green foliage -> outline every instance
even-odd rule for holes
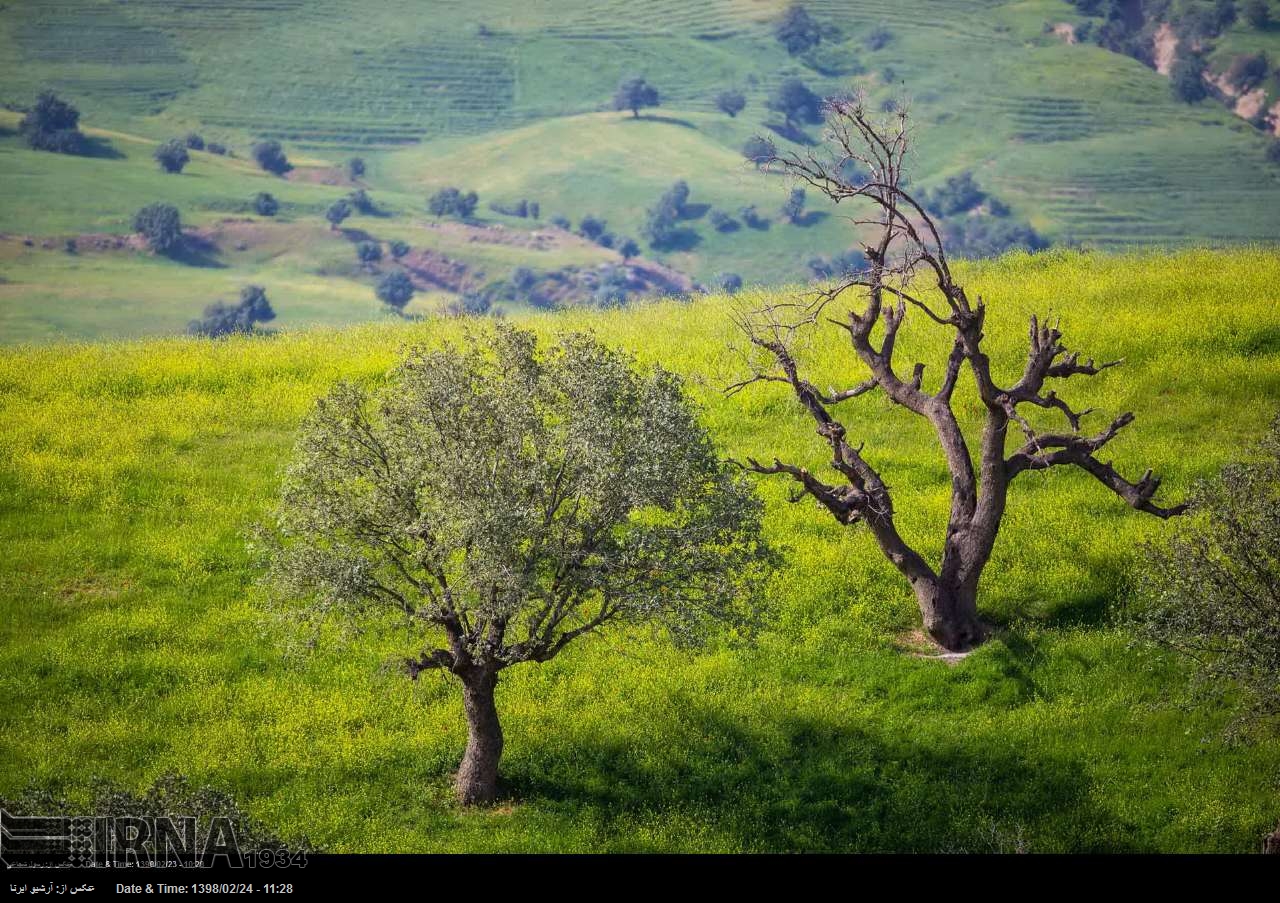
[[[613,97],[613,109],[618,110],[631,110],[634,117],[638,117],[640,109],[648,107],[654,107],[660,104],[659,94],[656,88],[648,84],[643,77],[631,77],[623,80],[618,86]]]
[[[730,272],[724,272],[717,275],[713,280],[713,286],[718,290],[729,295],[735,294],[742,289],[743,283],[742,277],[738,274]]]
[[[820,44],[822,37],[822,30],[801,3],[794,3],[786,9],[774,30],[775,39],[793,56],[803,54]]]
[[[270,193],[266,192],[259,192],[255,197],[253,203],[254,212],[261,216],[270,217],[275,215],[279,209],[279,203],[275,197]]]
[[[185,141],[177,139],[171,139],[158,145],[153,154],[154,159],[158,162],[162,170],[168,173],[180,173],[189,161],[189,155]]]
[[[618,249],[624,260],[629,260],[639,255],[641,251],[639,244],[633,238],[626,238],[619,244]]]
[[[1238,92],[1248,92],[1257,87],[1270,74],[1270,63],[1265,52],[1253,54],[1242,54],[1233,58],[1224,75],[1228,83],[1235,87]]]
[[[717,109],[732,118],[745,109],[747,102],[745,94],[735,89],[720,91],[714,98],[714,103]]]
[[[346,198],[342,198],[335,201],[329,205],[325,212],[325,218],[330,224],[332,228],[337,228],[352,214],[352,207],[350,202]]]
[[[22,119],[19,129],[32,149],[68,154],[78,154],[84,151],[85,138],[78,128],[79,111],[51,91],[43,91],[38,97],[35,103]]]
[[[1036,251],[1046,249],[1050,244],[1028,224],[983,214],[960,216],[946,222],[943,227],[944,239],[949,252],[957,256],[969,258],[981,258],[998,256],[1011,250]]]
[[[204,139],[199,133],[193,132],[189,132],[182,140],[185,146],[191,150],[204,151],[206,146]]]
[[[174,205],[163,203],[154,203],[141,208],[134,216],[132,222],[133,231],[143,236],[151,250],[161,254],[170,254],[182,245],[182,228],[180,214]]]
[[[1185,56],[1179,55],[1170,72],[1170,84],[1174,97],[1186,103],[1196,103],[1208,97],[1208,89],[1204,81],[1205,62],[1199,55],[1191,54]]]
[[[394,270],[385,274],[379,279],[375,289],[376,297],[385,304],[398,312],[402,312],[414,295],[414,287],[411,279],[406,273],[400,270]]]
[[[822,99],[798,78],[788,78],[783,81],[765,103],[767,109],[782,114],[788,127],[793,127],[798,124],[814,124],[822,122]]]
[[[375,241],[361,241],[356,246],[356,254],[361,263],[367,266],[376,263],[382,259],[382,249],[380,244]]]
[[[390,242],[388,247],[393,258],[398,260],[408,254],[411,249],[407,242],[398,239]]]
[[[348,177],[354,180],[363,177],[366,171],[366,165],[364,159],[360,157],[351,157],[346,164],[346,170]]]
[[[462,219],[469,219],[473,214],[478,201],[478,196],[476,192],[472,191],[464,193],[459,189],[454,187],[446,187],[436,192],[429,198],[427,206],[428,212],[437,217],[446,216],[455,216]]]
[[[781,215],[790,222],[794,224],[803,216],[806,199],[806,193],[803,188],[795,187],[790,190],[786,201],[781,208]]]
[[[1245,3],[1243,12],[1245,20],[1255,29],[1264,30],[1269,28],[1272,20],[1268,0],[1249,0]]]
[[[966,171],[960,175],[948,178],[945,183],[922,197],[922,202],[929,211],[941,216],[950,216],[970,211],[987,200],[987,194],[979,187],[970,171]]]
[[[1216,478],[1199,485],[1191,514],[1167,543],[1148,545],[1142,581],[1145,606],[1138,611],[1138,621],[1152,640],[1186,655],[1201,681],[1218,693],[1235,687],[1243,691],[1246,716],[1265,718],[1280,717],[1280,542],[1280,420],[1276,420],[1256,460],[1230,465]]]
[[[234,306],[221,302],[216,302],[206,307],[201,319],[191,321],[187,329],[188,334],[210,338],[219,338],[239,333],[251,333],[255,331],[258,323],[273,320],[276,315],[269,302],[264,287],[256,285],[248,285],[241,289],[239,300]]]
[[[377,209],[371,197],[365,189],[361,188],[350,193],[347,198],[348,202],[355,211],[365,215],[373,215],[377,213]]]
[[[292,168],[279,141],[273,140],[268,140],[255,143],[250,150],[253,158],[263,170],[280,176]]]

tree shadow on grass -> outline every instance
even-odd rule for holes
[[[108,140],[95,136],[85,136],[80,156],[98,159],[110,159],[114,160],[125,159],[126,155],[119,151]]]
[[[1012,748],[966,748],[953,741],[927,746],[899,736],[878,735],[858,726],[830,724],[806,716],[780,715],[763,734],[715,711],[683,709],[674,728],[681,736],[661,750],[620,741],[578,751],[568,760],[561,750],[534,750],[510,759],[507,789],[520,799],[543,798],[617,819],[622,840],[632,819],[647,818],[705,825],[709,834],[744,850],[1012,852],[1028,836],[1051,834],[1066,849],[1122,851],[1133,848],[1131,828],[1091,802],[1089,780],[1081,763],[1063,758],[1034,759]]]
[[[776,134],[794,143],[807,147],[817,145],[816,140],[797,126],[793,125],[773,123],[765,123],[765,126]]]
[[[823,211],[808,211],[791,221],[792,224],[803,228],[811,227],[825,220],[830,218],[830,213]]]
[[[638,117],[628,117],[622,121],[629,122],[642,122],[646,121],[664,123],[690,129],[697,130],[697,126],[693,123],[687,120],[676,117],[654,114],[643,114]]]
[[[710,209],[712,205],[705,203],[686,203],[681,212],[680,219],[685,220],[696,220],[702,218]]]
[[[685,251],[693,249],[700,244],[702,240],[700,235],[692,229],[682,228],[674,231],[662,244],[660,249],[664,251]]]
[[[218,259],[219,250],[216,244],[208,239],[198,235],[186,234],[177,248],[171,251],[168,255],[170,259],[185,265],[200,268],[220,269],[228,266]]]

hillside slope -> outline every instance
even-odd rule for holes
[[[297,656],[283,656],[295,634],[262,617],[247,535],[271,503],[300,418],[335,379],[379,380],[405,342],[456,340],[467,324],[435,321],[213,342],[180,339],[0,350],[0,731],[0,798],[33,783],[80,797],[93,773],[139,789],[167,770],[227,788],[268,825],[336,851],[645,850],[1251,851],[1274,822],[1277,740],[1231,746],[1218,742],[1226,715],[1217,709],[1179,710],[1186,678],[1174,662],[1141,652],[1117,618],[1140,539],[1163,536],[1169,525],[1128,510],[1084,474],[1056,471],[1018,485],[980,603],[1001,634],[955,668],[903,654],[917,617],[908,590],[861,530],[840,528],[809,505],[788,505],[779,482],[763,482],[769,531],[786,562],[771,589],[772,619],[754,649],[718,643],[702,655],[677,654],[662,637],[581,642],[549,665],[512,668],[498,691],[506,726],[507,806],[460,815],[450,802],[449,781],[464,742],[458,694],[440,680],[409,681],[385,666],[404,638],[356,637]],[[989,351],[999,380],[1022,369],[1028,313],[1053,311],[1073,348],[1127,362],[1079,390],[1105,414],[1132,409],[1138,422],[1113,444],[1117,468],[1157,467],[1171,499],[1237,456],[1264,431],[1280,393],[1280,256],[1273,251],[1113,257],[1052,253],[960,268],[962,282],[989,302]],[[521,319],[542,334],[582,328],[683,373],[718,444],[734,456],[781,454],[820,469],[828,456],[795,406],[775,387],[726,399],[721,390],[738,372],[727,298]],[[932,553],[945,518],[947,477],[922,426],[874,394],[850,409],[849,423],[894,485],[903,533]],[[946,335],[911,317],[899,338],[904,353],[937,364],[947,355]],[[823,374],[848,380],[847,347],[835,329],[811,349]],[[979,409],[968,395],[957,405],[968,423]]]

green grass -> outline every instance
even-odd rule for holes
[[[661,638],[606,636],[577,643],[552,664],[510,669],[498,691],[508,739],[504,770],[509,806],[462,814],[450,804],[449,780],[465,739],[457,690],[437,679],[414,682],[378,669],[401,640],[360,638],[289,658],[287,636],[261,616],[245,532],[270,506],[299,419],[336,378],[381,379],[404,343],[457,337],[466,324],[448,320],[209,342],[181,339],[0,350],[0,797],[33,783],[81,792],[91,772],[140,788],[167,770],[226,787],[270,826],[340,851],[487,850],[1157,850],[1252,851],[1276,818],[1277,740],[1230,747],[1220,740],[1227,712],[1174,707],[1187,685],[1179,664],[1134,648],[1112,610],[1125,599],[1137,541],[1163,536],[1169,525],[1130,511],[1083,473],[1024,476],[1016,488],[980,603],[1001,634],[955,668],[901,654],[895,640],[917,622],[909,591],[862,531],[840,528],[809,505],[787,505],[782,484],[765,482],[768,530],[786,559],[771,587],[772,620],[753,649],[717,644],[699,655],[676,653]],[[1155,256],[1043,255],[962,267],[968,289],[989,301],[988,348],[999,380],[1021,371],[1029,312],[1059,314],[1070,346],[1127,363],[1069,392],[1081,404],[1139,415],[1112,450],[1126,474],[1155,466],[1171,499],[1240,454],[1264,431],[1280,388],[1280,256],[1271,250]],[[772,387],[729,399],[719,392],[737,371],[726,298],[522,319],[544,335],[579,327],[684,373],[719,444],[735,456],[777,454],[820,468],[823,448],[791,401]],[[847,422],[895,489],[903,532],[934,556],[946,509],[946,475],[923,428],[875,395],[850,403]],[[947,336],[914,318],[900,337],[903,359],[931,361],[925,383],[936,380]],[[816,374],[843,383],[856,378],[838,335],[828,334],[811,349]],[[958,406],[971,423],[978,405],[966,394]]]

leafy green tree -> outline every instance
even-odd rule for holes
[[[1246,92],[1254,89],[1266,79],[1270,70],[1270,64],[1265,51],[1254,54],[1243,54],[1237,55],[1224,73],[1226,80],[1240,92]]]
[[[793,56],[805,53],[819,45],[822,39],[822,30],[801,3],[793,3],[784,13],[774,30],[775,37],[785,48],[789,54]]]
[[[255,143],[250,150],[254,159],[263,170],[280,176],[292,168],[279,141],[273,140],[269,140]]]
[[[371,197],[365,189],[361,188],[354,191],[348,195],[348,201],[354,210],[366,215],[372,215],[377,213],[377,209]]]
[[[456,779],[457,798],[465,806],[495,801],[504,739],[495,694],[502,673],[512,665],[549,662],[579,638],[608,630],[625,643],[624,625],[663,625],[682,643],[697,642],[717,623],[738,623],[750,618],[769,557],[760,535],[761,504],[739,474],[722,461],[677,376],[661,369],[641,373],[632,359],[585,335],[568,336],[549,350],[539,349],[534,335],[499,323],[490,339],[473,338],[465,348],[414,349],[379,391],[340,382],[305,419],[268,538],[269,580],[282,598],[302,600],[305,611],[353,617],[365,626],[416,630],[423,651],[405,664],[411,677],[434,668],[460,682],[469,738]]]
[[[478,201],[478,194],[473,191],[464,193],[456,187],[447,187],[439,190],[429,198],[427,207],[429,212],[436,217],[447,216],[454,216],[464,219],[469,219],[473,214]]]
[[[1271,15],[1268,0],[1249,0],[1244,7],[1244,18],[1254,29],[1267,30],[1271,25]]]
[[[1205,69],[1205,61],[1198,53],[1185,56],[1179,56],[1170,70],[1170,86],[1174,97],[1186,103],[1197,103],[1209,95],[1203,76]]]
[[[325,217],[330,224],[330,229],[337,229],[352,213],[351,205],[347,199],[343,198],[335,201],[328,207],[325,213]]]
[[[396,311],[401,313],[413,297],[414,293],[414,287],[411,279],[406,273],[400,270],[395,270],[383,275],[379,280],[375,288],[375,293],[378,299]]]
[[[206,150],[211,154],[222,156],[228,155],[228,151],[224,144],[216,142],[209,142],[206,146]]]
[[[143,236],[152,251],[162,254],[170,254],[181,246],[182,238],[182,229],[179,211],[173,205],[165,203],[154,203],[141,208],[134,216],[132,223],[133,231]]]
[[[633,238],[625,238],[619,245],[617,249],[625,261],[629,261],[639,255],[641,251],[639,244]]]
[[[33,149],[66,154],[79,154],[83,152],[86,144],[85,137],[78,127],[80,113],[75,107],[59,98],[54,92],[46,90],[39,95],[35,103],[22,119],[19,128],[21,133]]]
[[[1142,601],[1135,618],[1153,641],[1184,654],[1206,688],[1242,690],[1246,717],[1280,717],[1280,557],[1280,420],[1274,423],[1254,461],[1225,468],[1218,478],[1202,483],[1192,497],[1191,517],[1182,522],[1171,540],[1145,546],[1147,564],[1140,579]]]
[[[583,217],[579,224],[578,232],[582,236],[594,242],[598,240],[607,231],[607,222],[601,218],[590,214]]]
[[[257,323],[273,320],[276,315],[269,302],[263,286],[249,285],[241,289],[239,302],[233,306],[219,301],[206,307],[202,318],[190,322],[187,329],[189,334],[212,338],[216,338],[234,334],[255,332]]]
[[[613,99],[613,106],[615,110],[631,110],[634,117],[638,117],[640,108],[655,107],[661,103],[657,89],[647,83],[646,79],[639,77],[632,77],[623,80],[616,89]]]
[[[178,139],[171,139],[157,146],[152,155],[166,173],[180,173],[189,161],[189,155],[186,143]]]
[[[366,165],[364,160],[359,157],[353,157],[348,160],[346,166],[348,177],[354,180],[363,177],[366,171]]]
[[[279,211],[279,204],[272,194],[265,192],[259,192],[255,197],[253,203],[254,210],[258,215],[268,217],[274,216]]]
[[[398,260],[408,254],[411,249],[407,243],[401,240],[392,240],[389,245],[389,249],[392,257]]]
[[[731,272],[723,272],[716,275],[713,280],[713,285],[725,294],[733,295],[740,291],[743,285],[743,279],[739,274]]]
[[[734,89],[720,92],[714,97],[714,102],[718,110],[733,118],[746,107],[746,97],[741,91]]]
[[[382,259],[382,249],[380,244],[375,241],[361,241],[356,246],[356,253],[359,260],[364,266],[369,267],[376,263]]]
[[[787,128],[794,128],[801,123],[817,123],[822,121],[822,99],[797,78],[788,78],[782,82],[766,102],[766,106],[769,110],[783,114]]]
[[[189,132],[183,140],[186,147],[192,150],[203,151],[205,148],[205,142],[202,136],[198,133],[194,132]]]

